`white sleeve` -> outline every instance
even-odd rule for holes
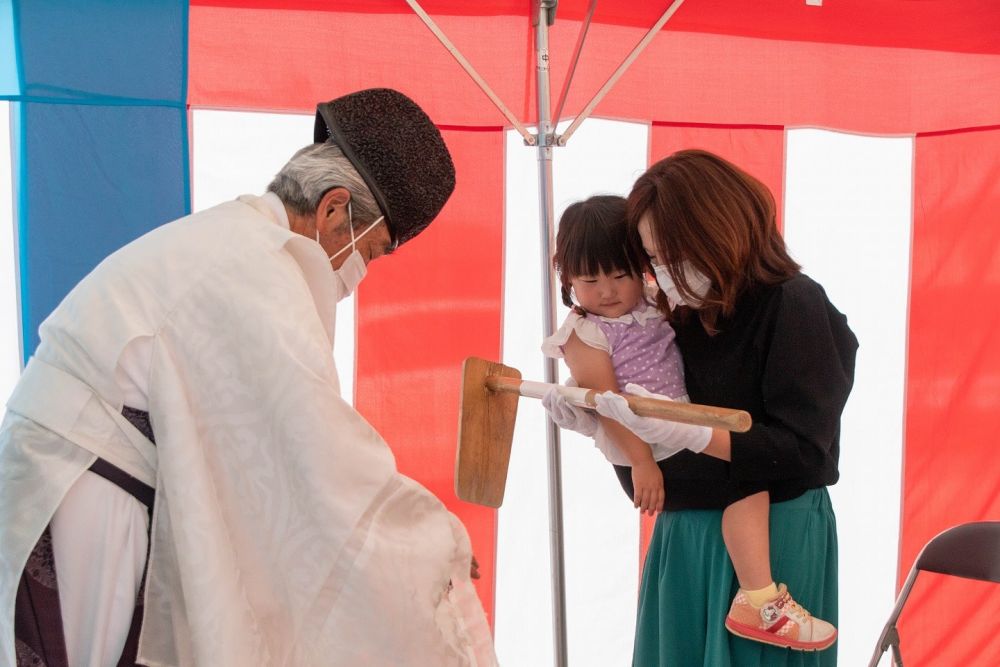
[[[610,346],[606,336],[596,323],[591,319],[580,315],[572,310],[560,327],[554,334],[543,341],[541,348],[545,357],[560,358],[564,356],[562,347],[568,340],[571,333],[575,332],[583,343],[606,352],[610,354]]]
[[[115,370],[115,380],[122,393],[124,406],[149,412],[148,401],[149,377],[152,360],[153,340],[152,336],[142,336],[129,341],[119,357]]]

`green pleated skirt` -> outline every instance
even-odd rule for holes
[[[766,645],[730,635],[723,622],[739,585],[722,538],[720,510],[686,510],[661,513],[657,519],[646,559],[641,583],[633,662],[634,667],[835,667],[837,645],[820,652],[800,652]],[[770,522],[771,567],[775,581],[786,583],[795,600],[818,617],[837,625],[837,539],[835,518],[826,488],[810,490],[796,499],[771,505]]]

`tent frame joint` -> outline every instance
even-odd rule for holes
[[[545,11],[545,21],[547,26],[551,27],[555,22],[558,0],[532,0],[532,9],[531,13],[532,19],[532,26],[536,28],[539,24],[540,9]]]

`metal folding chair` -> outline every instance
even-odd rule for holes
[[[896,623],[919,572],[926,571],[966,578],[1000,583],[1000,521],[965,523],[948,529],[930,540],[920,552],[909,573],[890,616],[881,633],[869,667],[876,667],[883,654],[891,648],[896,667],[903,666]]]

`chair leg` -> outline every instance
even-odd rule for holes
[[[893,610],[881,633],[874,653],[867,667],[876,667],[883,654],[891,647],[896,667],[902,667],[901,654],[899,648],[899,637],[896,623],[916,579],[918,571],[915,565],[911,570],[900,592]]]
[[[893,626],[890,638],[890,646],[892,650],[893,660],[895,667],[903,667],[903,663],[899,643],[899,637],[898,632],[895,626]]]
[[[896,626],[887,624],[880,636],[876,650],[867,667],[876,667],[885,653],[890,649],[892,650],[893,661],[896,667],[902,667],[901,658],[899,648],[899,635]]]

